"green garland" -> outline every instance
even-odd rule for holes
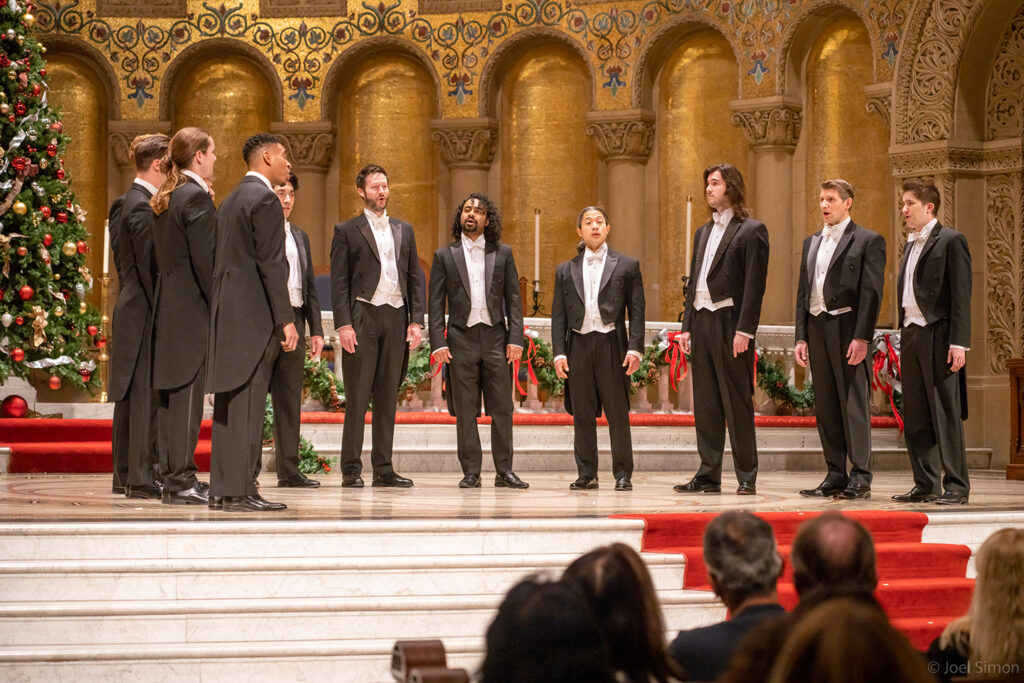
[[[430,360],[431,356],[428,345],[424,344],[417,350],[410,354],[406,375],[398,391],[398,400],[411,400],[420,384],[431,378],[432,369]]]
[[[304,437],[300,435],[299,444],[299,471],[305,474],[321,474],[330,472],[331,466],[335,459],[328,459],[319,455],[311,443]],[[274,427],[274,413],[271,399],[268,395],[266,402],[265,412],[262,430],[262,445],[269,448],[275,444]]]
[[[554,356],[552,346],[541,338],[532,339],[536,352],[532,362],[539,388],[544,390],[550,398],[559,398],[564,396],[564,389],[565,381],[557,375],[554,365]],[[523,351],[521,359],[521,368],[527,372],[527,382],[529,382],[528,368],[526,366],[531,338],[524,334],[523,345]]]
[[[303,389],[309,397],[319,402],[326,410],[341,411],[343,406],[344,388],[342,381],[328,366],[326,360],[322,359],[316,362],[307,357],[305,361],[304,370]]]
[[[788,409],[801,411],[813,407],[814,401],[814,391],[812,382],[807,380],[803,389],[798,389],[789,383],[789,378],[781,363],[777,361],[771,362],[766,360],[763,351],[759,351],[756,365],[757,385],[775,404]]]
[[[658,346],[659,339],[655,338],[650,344],[645,347],[638,369],[630,377],[630,394],[635,394],[641,389],[660,380],[660,372],[659,365],[662,364],[664,353]]]

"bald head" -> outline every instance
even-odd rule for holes
[[[793,543],[791,554],[796,589],[801,596],[815,589],[830,591],[854,591],[873,592],[877,584],[875,552],[871,536],[861,524],[836,512],[828,512],[802,525]]]

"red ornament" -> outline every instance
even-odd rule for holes
[[[88,246],[86,242],[79,240],[76,245],[77,246],[77,250],[79,254],[85,254],[88,250]],[[58,214],[58,222],[66,222],[66,216],[64,221],[60,221],[60,214]]]
[[[90,336],[94,336],[98,333],[98,329],[96,325],[90,325],[88,326],[87,327],[87,331]]]
[[[56,173],[56,177],[60,180],[63,180],[65,177],[65,171],[62,169],[58,169]]]
[[[46,75],[46,70],[45,68],[41,68],[39,71],[39,73],[41,77],[45,77]]]
[[[11,165],[18,171],[23,171],[27,167],[29,159],[19,156],[15,156],[11,161]],[[13,117],[11,117],[11,118],[13,122]]]
[[[17,102],[15,105],[15,114],[21,116],[25,115],[27,113],[27,109],[26,105],[22,102]]]
[[[57,222],[62,224],[67,222],[68,218],[67,213],[62,211],[57,213],[56,218]]]
[[[44,219],[49,219],[52,213],[51,210],[48,206],[44,206],[39,210]]]
[[[25,354],[24,350],[20,348],[14,348],[10,353],[10,358],[15,362],[20,362],[24,360]]]
[[[27,401],[22,397],[18,395],[9,395],[0,402],[0,417],[7,418],[23,418],[27,415],[28,409]]]
[[[19,256],[23,256],[27,255],[28,252],[27,247],[23,246],[19,246],[16,251]]]
[[[56,156],[58,151],[56,144],[49,144],[47,147],[47,153],[51,158]]]
[[[41,92],[41,86],[37,83],[32,85],[32,94],[35,96],[39,96]]]
[[[15,319],[16,324],[20,326],[21,325],[23,325],[25,319],[21,316],[17,316]]]
[[[53,236],[47,233],[43,237],[43,244],[48,247],[53,243]],[[48,218],[48,213],[43,215]],[[46,208],[48,207],[44,207],[44,209]]]
[[[62,385],[62,381],[60,377],[54,375],[49,378],[48,383],[49,388],[55,391],[60,389]]]
[[[62,124],[60,121],[56,121],[50,124],[50,129],[57,133],[62,133]]]
[[[6,54],[0,54],[0,67],[7,68],[5,67],[10,66],[11,62],[9,58],[8,58]]]
[[[102,337],[94,342],[97,348],[104,348],[106,345],[107,341],[105,337]]]
[[[87,369],[82,369],[79,373],[84,383],[88,383],[91,378],[91,372]]]
[[[32,287],[28,285],[24,285],[19,291],[22,300],[28,300],[34,295],[34,291]]]
[[[15,123],[15,116],[12,114],[8,116],[8,119],[10,123]]]

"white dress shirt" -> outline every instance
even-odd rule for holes
[[[208,193],[211,191],[209,187],[203,178],[193,171],[187,169],[183,169],[182,173],[196,181],[204,191]]]
[[[301,308],[303,304],[302,283],[301,265],[298,241],[291,227],[290,222],[286,221],[285,226],[286,239],[285,244],[286,257],[289,269],[287,281],[287,286],[290,304],[294,308]]]
[[[358,299],[375,306],[387,305],[397,308],[404,308],[404,301],[399,282],[394,240],[387,212],[379,216],[365,208],[364,213],[370,225],[377,247],[381,265],[381,275],[372,299],[368,301],[360,296]]]
[[[810,314],[815,317],[826,312],[832,315],[838,315],[853,311],[851,306],[829,311],[825,306],[823,295],[823,288],[832,258],[842,236],[852,219],[848,217],[835,226],[824,225],[819,243],[815,262],[810,299]]]
[[[904,275],[903,292],[904,326],[916,325],[922,327],[926,326],[927,322],[917,303],[913,285],[915,272],[920,256],[933,228],[937,223],[937,219],[933,219],[918,232],[909,234],[908,241],[912,241]]]
[[[468,271],[471,306],[467,321],[467,327],[472,327],[479,324],[492,325],[486,303],[485,262],[485,238],[482,234],[474,240],[463,234],[461,238]]]
[[[733,208],[729,208],[720,213],[716,212],[713,214],[714,224],[708,237],[696,286],[696,294],[694,307],[699,310],[713,311],[732,306],[734,303],[731,297],[716,303],[712,301],[707,283],[707,277],[726,229],[734,214]]]
[[[134,183],[144,188],[150,192],[150,194],[155,195],[159,192],[158,188],[147,181],[141,178],[134,178]]]

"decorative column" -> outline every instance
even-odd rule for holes
[[[777,97],[732,101],[733,123],[741,128],[752,145],[755,159],[753,178],[747,181],[748,191],[753,190],[748,202],[755,208],[757,218],[768,226],[772,246],[766,291],[777,295],[766,296],[762,306],[761,324],[785,323],[793,320],[793,296],[796,290],[794,278],[797,265],[792,262],[797,243],[792,233],[793,219],[793,155],[801,130],[801,105],[799,100]]]
[[[277,122],[271,124],[271,131],[281,137],[287,150],[292,169],[299,181],[300,186],[290,220],[309,234],[314,267],[329,264],[329,246],[335,221],[326,215],[326,175],[333,155],[335,135],[329,122],[311,122],[289,123]],[[322,306],[328,306],[327,302],[321,302]]]
[[[449,206],[454,210],[469,194],[476,192],[486,192],[488,187],[488,172],[495,155],[498,138],[498,128],[496,119],[486,117],[476,118],[432,119],[432,138],[439,146],[443,160],[449,170],[450,176]],[[448,226],[444,224],[441,244],[449,241]]]
[[[130,145],[137,135],[164,133],[171,135],[171,121],[130,121],[110,120],[108,124],[109,143],[120,175],[120,181],[111,196],[119,196],[125,192],[134,180],[136,173],[135,167],[129,156]]]
[[[612,228],[609,240],[621,251],[640,260],[642,265],[646,263],[645,171],[646,163],[654,144],[655,118],[653,112],[642,110],[592,111],[587,116],[586,133],[595,139],[601,157],[606,163],[608,192],[606,208]]]

